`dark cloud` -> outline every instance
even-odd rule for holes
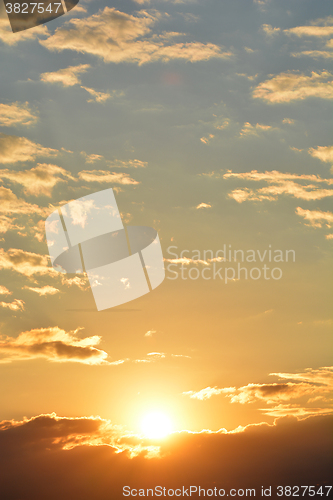
[[[192,433],[185,431],[171,435],[162,443],[141,439],[137,436],[126,436],[122,430],[99,418],[61,418],[52,415],[42,415],[22,422],[8,421],[0,423],[0,444],[2,451],[0,459],[0,476],[2,495],[6,500],[23,499],[106,500],[122,498],[122,489],[125,484],[133,488],[152,488],[159,485],[169,488],[196,485],[207,488],[256,488],[258,497],[262,485],[275,487],[279,485],[312,485],[329,484],[332,462],[332,418],[327,416],[312,417],[301,420],[291,417],[278,418],[274,425],[263,424],[249,425],[243,429],[228,433],[224,431]],[[150,445],[160,446],[158,453],[148,455]]]

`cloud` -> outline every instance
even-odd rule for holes
[[[331,52],[320,50],[308,50],[306,51],[296,52],[292,52],[290,55],[293,57],[301,57],[305,56],[314,58],[315,59],[322,58],[329,59],[333,58],[333,53]]]
[[[0,443],[2,451],[0,462],[2,477],[2,494],[4,498],[33,498],[39,500],[49,497],[69,500],[75,498],[102,500],[110,497],[110,490],[114,498],[122,498],[124,486],[128,485],[148,495],[147,488],[153,489],[158,485],[172,490],[186,488],[188,496],[190,486],[196,485],[207,490],[225,490],[225,497],[231,488],[256,489],[256,497],[261,496],[261,487],[272,487],[272,498],[276,497],[276,485],[315,485],[316,492],[321,485],[325,496],[330,483],[332,463],[332,419],[329,415],[299,419],[292,417],[279,418],[272,425],[264,423],[248,425],[229,432],[224,430],[195,432],[183,431],[174,433],[162,441],[149,440],[129,432],[100,417],[59,417],[55,414],[43,414],[28,419],[18,420],[5,420],[0,423]],[[192,498],[197,498],[198,493],[192,493]]]
[[[80,339],[77,335],[81,329],[67,332],[59,327],[52,327],[48,328],[40,328],[20,333],[17,338],[2,336],[0,339],[0,362],[3,363],[41,358],[45,358],[49,361],[58,362],[78,362],[91,365],[109,364],[106,359],[108,356],[106,352],[96,348],[102,338],[98,336],[87,337]]]
[[[205,44],[199,42],[177,43],[168,44],[174,34],[168,33],[161,35],[151,35],[151,29],[161,16],[157,13],[152,14],[145,11],[140,11],[138,17],[118,11],[113,8],[105,7],[103,11],[84,19],[72,19],[66,23],[65,27],[56,29],[55,33],[47,39],[39,42],[49,50],[54,51],[72,50],[81,53],[90,54],[103,59],[106,63],[111,62],[115,63],[126,62],[141,64],[157,61],[166,62],[175,59],[181,59],[193,62],[217,58],[228,58],[232,54],[227,52],[223,53],[219,47],[211,43]]]
[[[137,359],[133,361],[136,363],[149,363],[157,361],[165,358],[167,356],[163,353],[155,352],[150,352],[152,353],[147,353],[147,357],[143,359]]]
[[[99,91],[94,90],[94,89],[82,86],[80,87],[82,88],[88,92],[88,93],[94,98],[87,101],[88,102],[97,102],[101,103],[104,102],[112,97],[113,96],[109,93],[106,93]]]
[[[0,286],[0,295],[12,295],[13,292],[9,291],[5,286],[1,285]]]
[[[324,179],[317,175],[295,174],[285,173],[277,171],[265,172],[259,172],[255,170],[250,172],[238,173],[230,171],[221,175],[225,179],[235,178],[258,182],[265,182],[270,185],[254,190],[247,188],[242,188],[236,189],[229,193],[228,197],[232,198],[239,203],[246,201],[272,201],[277,199],[281,195],[289,195],[298,199],[311,200],[319,200],[328,197],[333,196],[333,189],[322,188],[320,184],[333,185],[333,179]],[[207,176],[220,178],[221,174],[213,172]],[[311,183],[302,184],[307,181]]]
[[[207,388],[201,390],[197,392],[195,391],[186,391],[181,394],[186,395],[193,399],[205,400],[210,398],[214,395],[227,394],[232,393],[236,390],[235,389],[234,387],[224,388],[211,387],[207,387]]]
[[[259,133],[263,131],[266,131],[277,130],[271,126],[257,123],[255,126],[251,125],[249,122],[245,122],[242,129],[240,135],[244,137],[245,136],[253,135],[259,137]]]
[[[255,89],[252,97],[261,99],[273,104],[275,103],[290,102],[296,100],[303,100],[310,97],[314,97],[326,99],[332,99],[333,95],[333,87],[331,78],[332,74],[326,71],[320,72],[312,72],[311,76],[296,72],[282,73],[274,77],[259,84]]]
[[[131,160],[124,161],[120,160],[116,160],[108,162],[108,165],[113,168],[146,168],[148,164],[147,162],[141,160],[135,159]]]
[[[60,291],[60,290],[52,286],[46,285],[47,286],[39,287],[31,287],[25,286],[24,288],[36,293],[40,296],[54,295],[61,292]]]
[[[276,35],[280,33],[280,28],[273,27],[269,24],[263,24],[261,27],[261,28],[267,36],[271,37]]]
[[[305,36],[310,37],[328,37],[332,35],[333,35],[333,26],[315,26],[311,25],[313,26],[300,26],[289,29],[287,29],[283,30],[284,33],[288,35],[296,35],[297,37],[301,37]]]
[[[49,32],[45,25],[35,27],[25,31],[18,32],[14,34],[11,29],[10,25],[7,19],[0,19],[0,40],[5,44],[10,46],[14,46],[21,41],[25,41],[37,39],[41,36],[47,36]]]
[[[278,377],[282,381],[271,383],[250,383],[244,386],[238,388],[230,387],[226,388],[208,387],[199,391],[188,391],[183,393],[193,399],[205,400],[215,395],[224,395],[230,398],[231,403],[247,404],[251,403],[264,402],[268,405],[273,405],[272,408],[261,409],[265,414],[278,416],[289,415],[302,416],[312,414],[326,414],[331,412],[333,381],[333,367],[322,367],[318,369],[306,369],[304,372],[292,374],[288,373],[271,373],[270,376]],[[322,407],[318,408],[312,404],[321,401]],[[278,413],[273,413],[278,408]]]
[[[38,207],[37,205],[28,203],[23,200],[18,198],[10,189],[0,186],[0,214],[4,214],[7,215],[11,214],[26,215],[44,215],[48,214],[49,210],[42,208]],[[3,219],[4,225],[6,222],[6,216]]]
[[[14,298],[13,302],[0,302],[0,307],[6,308],[11,310],[12,311],[22,311],[26,308],[24,308],[24,304],[25,304],[23,300],[15,299]]]
[[[33,113],[29,106],[28,102],[23,104],[18,102],[15,102],[11,104],[0,104],[0,126],[4,126],[8,127],[13,126],[27,126],[34,125],[38,119],[37,115]]]
[[[46,148],[26,138],[0,133],[0,163],[11,163],[33,161],[39,156],[55,156],[57,153],[56,149]]]
[[[81,154],[82,155],[85,157],[85,163],[87,163],[91,164],[95,162],[103,159],[104,158],[102,155],[94,154],[88,154],[84,151],[82,151]]]
[[[47,275],[56,276],[59,274],[49,265],[49,256],[38,254],[18,249],[11,248],[6,251],[0,248],[0,267],[3,269],[7,269],[12,270],[27,277],[30,277],[36,275]]]
[[[88,171],[84,170],[84,171],[79,172],[78,177],[83,180],[87,182],[106,183],[118,184],[129,185],[136,185],[140,183],[132,178],[128,175],[130,174],[122,173],[111,172],[100,170],[96,170]]]
[[[316,148],[310,148],[308,151],[309,154],[314,157],[317,158],[323,162],[332,163],[333,163],[333,146],[325,146],[321,147],[319,146]]]
[[[328,228],[329,227],[333,224],[333,213],[329,212],[325,212],[318,210],[307,210],[300,208],[302,207],[297,207],[296,210],[297,215],[302,216],[305,220],[309,221],[310,225],[314,227],[321,227],[324,222]]]
[[[5,169],[0,171],[0,179],[6,179],[12,182],[20,184],[24,187],[24,193],[28,195],[32,195],[36,196],[40,195],[51,196],[53,188],[60,182],[64,182],[65,179],[74,179],[69,172],[62,168],[52,164],[39,164],[35,167],[24,171],[16,171]]]
[[[200,203],[197,207],[196,205],[196,209],[209,208],[211,208],[211,204],[202,202],[203,203]]]
[[[156,332],[156,330],[151,330],[147,331],[144,335],[144,337],[152,337]]]
[[[40,78],[42,82],[49,83],[59,83],[66,87],[73,86],[81,83],[79,76],[82,73],[86,72],[90,68],[90,64],[81,64],[76,66],[72,66],[52,72],[41,73]]]

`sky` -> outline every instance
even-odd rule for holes
[[[276,484],[328,484],[331,458],[332,368],[332,187],[333,181],[332,108],[332,11],[327,0],[130,0],[82,1],[69,13],[43,25],[13,34],[2,2],[0,6],[0,241],[0,404],[1,477],[6,499],[39,498],[121,498],[124,484],[143,489],[158,484],[173,486],[195,484],[232,488]],[[156,228],[163,250],[166,278],[158,288],[134,301],[98,312],[86,274],[61,274],[52,268],[45,236],[45,219],[65,203],[112,187],[124,225]],[[168,418],[171,434],[150,438],[141,422],[154,411],[156,426]],[[22,480],[13,485],[15,470]]]

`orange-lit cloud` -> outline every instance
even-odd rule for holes
[[[38,119],[37,115],[33,113],[29,106],[28,102],[23,104],[18,102],[15,102],[11,104],[0,104],[0,126],[4,126],[8,127],[21,125],[22,126],[27,126],[34,125]]]
[[[201,203],[195,207],[197,208],[195,209],[211,208],[212,206],[211,204],[202,202],[203,203]]]
[[[86,72],[90,68],[90,64],[81,64],[76,66],[72,66],[52,72],[41,73],[40,78],[42,82],[49,83],[59,83],[66,87],[73,86],[81,83],[79,76],[82,73]]]
[[[325,212],[318,210],[310,210],[302,209],[301,207],[297,207],[296,210],[297,215],[302,216],[307,222],[308,220],[310,226],[316,227],[320,227],[324,224],[329,227],[333,224],[333,213],[329,212]]]
[[[239,428],[229,433],[225,430],[193,432],[186,431],[176,432],[161,441],[147,439],[129,432],[100,417],[59,417],[55,414],[43,414],[28,419],[18,420],[5,420],[0,423],[0,444],[3,452],[0,459],[2,478],[2,495],[6,498],[33,498],[37,500],[44,500],[51,490],[54,498],[69,500],[74,498],[93,498],[97,500],[104,500],[109,497],[122,498],[124,485],[144,491],[147,497],[147,488],[155,488],[158,484],[167,489],[187,488],[187,496],[191,485],[207,489],[225,489],[225,497],[231,488],[255,488],[257,497],[261,496],[261,487],[272,487],[272,498],[276,496],[276,485],[300,485],[308,483],[318,488],[323,485],[322,491],[327,492],[325,485],[330,484],[332,465],[332,416],[321,416],[299,419],[292,417],[278,418],[274,424],[261,423]],[[200,497],[192,493],[192,498]],[[19,476],[21,481],[14,480]]]
[[[10,189],[0,186],[0,213],[5,215],[14,214],[19,214],[23,215],[28,214],[34,214],[43,215],[46,213],[45,210],[37,206],[38,205],[28,203],[23,200],[18,198]]]
[[[206,44],[198,42],[174,43],[172,39],[176,34],[168,33],[161,35],[151,35],[151,28],[158,20],[160,16],[157,12],[151,13],[142,10],[137,17],[117,10],[113,8],[105,7],[103,11],[84,19],[73,19],[68,22],[65,27],[56,29],[55,33],[45,40],[39,42],[51,51],[72,50],[81,53],[85,53],[97,56],[105,61],[114,63],[127,62],[142,64],[157,61],[162,61],[166,62],[173,59],[181,59],[193,62],[217,58],[227,58],[232,55],[227,52],[222,52],[220,48],[212,43]]]
[[[140,183],[132,178],[128,175],[130,174],[115,172],[111,172],[100,170],[95,170],[89,171],[86,170],[79,172],[78,177],[83,180],[87,182],[104,183],[108,183],[128,185],[136,185]]]
[[[229,394],[235,392],[236,389],[233,387],[225,388],[211,387],[207,387],[198,391],[189,391],[183,392],[183,395],[186,395],[193,399],[205,400],[210,398],[215,395],[225,394]]]
[[[316,148],[310,148],[308,151],[310,155],[322,161],[322,162],[333,163],[333,146],[319,146]]]
[[[242,131],[241,129],[240,134],[242,137],[251,135],[258,136],[259,136],[259,132],[277,130],[271,126],[257,123],[256,125],[252,125],[251,123],[247,122],[243,125]]]
[[[5,169],[0,171],[0,179],[6,179],[12,182],[17,183],[23,186],[25,194],[37,196],[40,195],[51,196],[53,188],[60,182],[62,182],[66,179],[73,179],[70,173],[64,169],[56,165],[50,164],[39,164],[31,169],[22,171],[16,171]]]
[[[317,369],[308,369],[301,373],[289,374],[291,373],[271,373],[270,375],[282,379],[282,382],[266,383],[250,383],[237,389],[232,387],[224,388],[212,387],[208,387],[199,391],[187,391],[182,393],[193,399],[205,400],[217,395],[223,395],[230,398],[231,403],[236,403],[245,404],[257,402],[264,402],[268,405],[273,405],[273,407],[262,409],[267,415],[272,415],[276,408],[279,408],[275,416],[290,415],[300,416],[305,415],[331,412],[333,381],[333,367],[324,367]],[[319,408],[313,405],[314,402],[320,402],[323,406]],[[289,411],[282,413],[282,408]]]
[[[96,348],[102,338],[96,336],[81,338],[78,337],[79,330],[67,332],[59,327],[51,327],[35,329],[21,333],[17,338],[3,336],[0,340],[0,362],[3,363],[41,358],[45,358],[49,361],[58,362],[77,362],[92,365],[108,364],[107,359],[108,356],[106,352]]]
[[[54,287],[49,285],[46,285],[42,287],[31,287],[25,286],[24,288],[34,292],[35,293],[36,293],[40,296],[54,295],[61,292],[60,291],[60,290]]]
[[[42,36],[47,36],[49,32],[45,25],[37,26],[28,30],[23,31],[13,34],[8,19],[0,18],[0,39],[3,43],[7,45],[12,46],[16,45],[19,41],[33,40]]]
[[[81,88],[82,88],[88,92],[93,98],[88,100],[87,102],[95,102],[102,103],[111,98],[112,96],[111,94],[107,92],[107,93],[99,91],[97,91],[92,88],[81,86]]]
[[[7,251],[0,249],[0,265],[2,269],[9,269],[17,272],[25,276],[30,277],[34,275],[44,275],[57,276],[58,274],[49,264],[49,256],[38,254],[18,249],[11,248]]]
[[[266,182],[270,185],[255,190],[248,188],[237,188],[227,195],[239,203],[246,201],[262,201],[266,200],[270,201],[275,200],[281,195],[289,195],[299,199],[310,200],[319,200],[328,197],[333,196],[333,190],[321,187],[320,184],[333,185],[332,179],[326,179],[316,175],[282,173],[278,171],[264,172],[259,172],[255,170],[250,172],[238,173],[229,171],[223,175],[216,173],[208,174],[208,176],[219,177],[223,176],[224,179],[236,178],[244,180],[259,182]],[[304,184],[302,183],[310,181],[310,183]]]
[[[1,301],[0,303],[0,307],[11,310],[12,311],[24,311],[25,308],[24,305],[25,304],[23,300],[15,299],[11,302],[7,302]]]
[[[58,152],[55,150],[50,148],[46,148],[24,137],[13,136],[0,133],[0,163],[11,163],[31,161],[35,160],[39,156],[55,156]]]
[[[253,92],[253,97],[265,100],[270,103],[277,103],[290,102],[294,100],[303,100],[310,97],[314,97],[326,99],[333,99],[333,93],[332,74],[326,71],[319,72],[317,73],[313,71],[310,76],[297,72],[282,73],[274,77],[259,84]]]

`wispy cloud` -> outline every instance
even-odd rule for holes
[[[53,35],[39,42],[51,51],[73,50],[77,52],[90,54],[101,58],[106,62],[111,62],[115,63],[126,62],[141,64],[157,61],[162,61],[166,62],[175,59],[181,59],[193,62],[217,58],[230,58],[231,52],[221,52],[220,47],[211,43],[206,44],[198,42],[176,43],[169,43],[173,35],[171,32],[164,35],[151,35],[152,26],[160,19],[161,14],[141,11],[137,17],[118,11],[113,8],[105,7],[103,11],[84,19],[73,19],[67,22],[65,27],[57,29]]]
[[[0,163],[11,163],[33,161],[39,156],[43,156],[48,157],[57,155],[57,150],[44,147],[24,137],[13,136],[0,133]]]
[[[37,114],[33,112],[29,106],[29,102],[23,103],[16,102],[9,104],[0,104],[0,126],[4,126],[8,127],[15,126],[30,126],[35,124],[38,120]]]
[[[329,212],[325,212],[318,210],[309,210],[303,209],[300,207],[296,207],[296,214],[302,217],[313,227],[322,227],[323,223],[329,228],[333,223],[333,213]]]
[[[37,39],[41,36],[47,36],[49,32],[45,25],[37,26],[31,29],[19,32],[13,34],[8,19],[0,18],[0,40],[5,44],[11,46],[17,45],[20,41],[27,41]]]
[[[209,399],[213,396],[215,395],[226,394],[234,393],[236,389],[233,387],[225,388],[211,387],[207,387],[198,391],[188,391],[181,393],[184,395],[188,396],[192,399],[196,399],[203,400]]]
[[[274,77],[259,84],[255,89],[252,97],[261,99],[272,104],[290,102],[296,100],[303,100],[310,97],[314,97],[326,99],[333,99],[333,93],[332,74],[326,71],[320,72],[312,72],[310,76],[296,72],[282,73]]]
[[[49,285],[45,285],[47,286],[39,287],[31,287],[25,286],[24,288],[38,294],[40,296],[54,295],[61,292],[60,291],[59,289]]]
[[[87,182],[104,183],[118,184],[129,185],[135,185],[139,184],[139,182],[130,177],[129,174],[116,172],[111,172],[100,170],[96,170],[88,171],[84,170],[84,171],[79,172],[78,177],[83,180]]]
[[[0,303],[0,307],[11,310],[12,311],[24,311],[25,307],[24,306],[25,304],[23,300],[17,299],[15,299],[11,302],[7,302],[1,301]]]
[[[88,92],[92,97],[92,99],[90,99],[86,102],[95,102],[102,103],[111,98],[112,97],[114,96],[109,93],[110,92],[105,92],[97,91],[92,88],[81,86],[81,88],[82,88]]]
[[[272,407],[260,409],[268,415],[274,415],[279,416],[286,415],[303,416],[313,414],[326,414],[332,412],[333,367],[322,367],[317,369],[310,368],[301,373],[272,373],[269,375],[277,377],[282,381],[271,383],[250,383],[244,386],[238,388],[230,387],[226,388],[208,387],[199,391],[188,391],[182,393],[193,399],[205,400],[215,395],[223,395],[230,398],[231,403],[247,404],[252,403],[264,402]],[[317,407],[314,403],[318,404],[319,401],[322,407]]]
[[[76,66],[72,66],[52,72],[41,73],[40,78],[42,82],[49,83],[59,83],[66,87],[73,86],[81,83],[81,80],[79,79],[79,75],[85,72],[90,68],[90,64],[81,64]]]
[[[73,179],[70,173],[64,169],[56,165],[50,164],[38,164],[37,166],[28,170],[20,171],[16,171],[5,169],[0,171],[0,179],[6,179],[12,182],[17,183],[23,186],[25,194],[30,195],[38,196],[40,195],[51,196],[53,188],[59,183],[69,179]]]

